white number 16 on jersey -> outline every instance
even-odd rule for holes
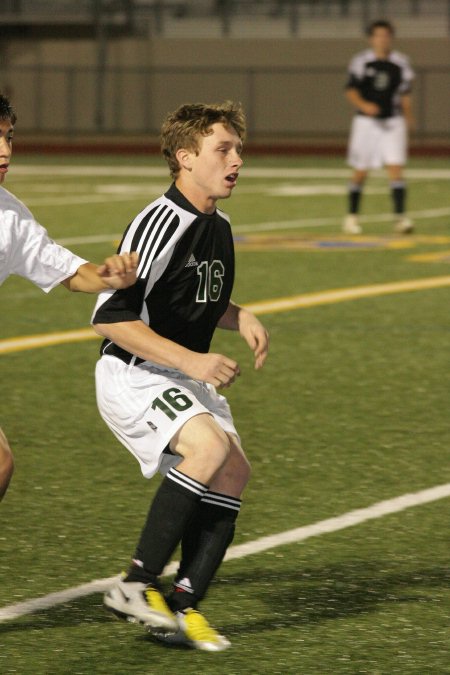
[[[202,261],[197,268],[197,274],[199,277],[199,284],[196,298],[196,302],[201,303],[207,302],[208,296],[211,301],[216,302],[219,300],[223,285],[223,277],[225,273],[225,269],[223,263],[219,260],[213,260],[209,266],[207,261]]]

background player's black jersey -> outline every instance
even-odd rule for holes
[[[397,52],[391,52],[386,59],[377,59],[373,50],[365,50],[354,57],[350,63],[347,87],[357,89],[362,97],[366,100],[377,104],[381,111],[377,118],[386,118],[402,114],[400,103],[401,95],[408,93],[411,89],[411,85],[414,75],[406,56]],[[360,110],[358,114],[365,115]]]
[[[146,207],[127,228],[118,251],[138,251],[140,259],[136,284],[126,289],[111,292],[105,291],[100,295],[94,312],[93,323],[113,323],[140,319],[160,335],[197,352],[207,352],[217,323],[228,307],[234,280],[234,248],[230,224],[226,215],[218,210],[210,215],[199,212],[173,184],[166,194]],[[100,353],[116,355],[129,363],[132,356],[110,341],[105,339]]]

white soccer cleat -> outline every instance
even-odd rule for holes
[[[363,231],[358,221],[358,216],[355,214],[347,214],[343,222],[342,231],[347,234],[359,234]]]
[[[414,228],[413,222],[407,217],[404,216],[399,218],[394,227],[394,232],[401,234],[410,234],[413,232]]]
[[[126,582],[121,579],[104,595],[104,604],[106,608],[121,618],[133,623],[140,623],[153,628],[170,631],[178,631],[178,623],[174,615],[168,607],[162,594],[153,585],[140,582]]]
[[[223,636],[218,633],[208,622],[204,616],[196,610],[189,608],[175,613],[178,623],[178,631],[175,633],[167,633],[160,631],[150,629],[153,636],[159,640],[167,644],[185,646],[204,651],[215,652],[222,651],[230,647],[231,643]]]

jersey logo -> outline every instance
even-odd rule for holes
[[[191,267],[197,266],[198,264],[193,253],[192,252],[188,260],[188,261],[185,266],[186,268]]]
[[[157,427],[153,422],[149,421],[147,421],[147,423],[152,430],[156,432],[158,428]]]

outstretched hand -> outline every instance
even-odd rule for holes
[[[129,253],[116,254],[105,259],[104,263],[97,268],[97,273],[108,286],[116,290],[127,288],[136,282],[136,273],[139,261],[139,257],[136,251]]]

